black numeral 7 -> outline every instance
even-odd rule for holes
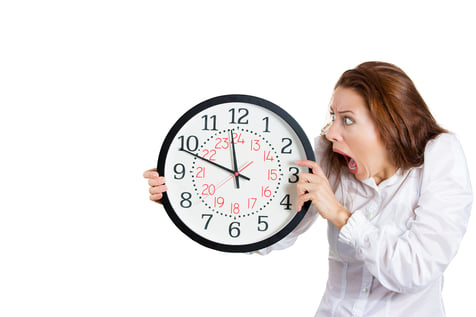
[[[202,220],[204,217],[208,218],[205,223],[204,229],[207,230],[211,219],[212,219],[213,215],[211,214],[202,214]]]

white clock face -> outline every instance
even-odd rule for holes
[[[259,249],[276,242],[292,230],[298,224],[308,206],[298,214],[295,209],[297,197],[296,185],[300,172],[305,170],[295,164],[296,160],[313,159],[312,149],[302,130],[292,118],[279,107],[256,97],[237,95],[230,95],[207,101],[193,108],[182,117],[171,130],[162,148],[158,168],[159,172],[166,177],[168,190],[164,198],[164,205],[172,219],[182,231],[198,242],[209,247],[223,251],[244,252]]]

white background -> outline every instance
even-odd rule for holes
[[[389,61],[403,68],[414,81],[439,122],[459,136],[466,153],[473,181],[476,182],[476,154],[474,148],[474,93],[476,64],[474,4],[469,1],[396,1],[391,4],[381,1],[178,1],[19,1],[2,1],[0,5],[0,235],[0,316],[312,316],[318,307],[327,277],[326,223],[321,219],[290,248],[264,256],[222,253],[199,246],[176,229],[160,205],[148,201],[148,187],[141,172],[155,166],[161,143],[168,130],[183,112],[203,100],[222,94],[241,93],[259,96],[280,105],[293,115],[311,139],[318,134],[324,120],[333,86],[342,72],[368,60]],[[476,225],[473,217],[459,252],[445,274],[444,298],[448,316],[474,316],[474,294],[476,258],[472,254],[476,240]]]

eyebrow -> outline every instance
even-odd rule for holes
[[[344,110],[340,111],[337,111],[337,113],[342,114],[349,113],[354,114],[354,112],[350,110]],[[331,111],[335,113],[335,112],[332,106],[330,108]]]
[[[350,110],[345,110],[341,111],[338,111],[339,114],[343,114],[348,113],[354,114],[354,112]]]

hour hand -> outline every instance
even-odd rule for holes
[[[207,162],[224,170],[229,172],[230,173],[234,174],[235,177],[241,177],[247,180],[250,180],[250,178],[238,172],[239,171],[236,172],[222,165],[208,159],[202,157],[197,154],[194,153],[189,151],[182,148],[180,150],[189,154],[196,157],[197,158]]]

